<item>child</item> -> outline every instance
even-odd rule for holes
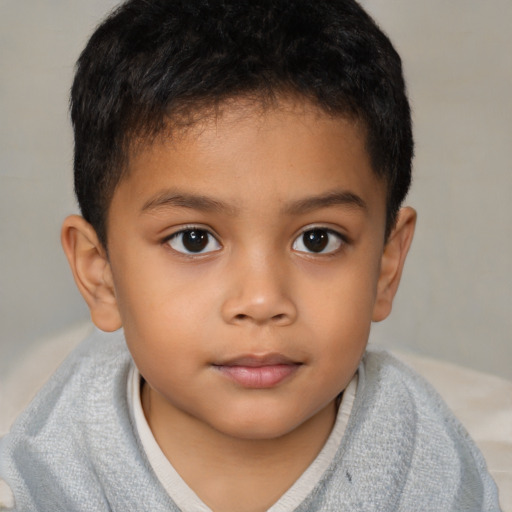
[[[71,216],[63,223],[62,242],[77,284],[89,306],[93,322],[100,329],[68,359],[2,441],[0,475],[12,489],[16,510],[59,511],[323,511],[498,510],[496,488],[476,447],[430,386],[384,352],[365,351],[371,323],[389,315],[414,230],[415,211],[400,207],[409,187],[413,143],[409,111],[399,58],[388,40],[354,0],[132,0],[119,7],[94,33],[79,60],[72,92],[71,112],[75,133],[75,188],[83,217]]]

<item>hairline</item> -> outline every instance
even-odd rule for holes
[[[370,160],[370,165],[374,176],[384,184],[386,197],[385,225],[387,238],[394,225],[394,219],[388,207],[391,184],[386,174],[376,169],[369,146],[369,128],[361,113],[348,106],[342,110],[327,109],[317,100],[290,87],[281,86],[271,89],[244,91],[223,97],[207,98],[199,98],[195,101],[175,101],[176,105],[168,111],[162,113],[161,117],[149,126],[141,122],[138,127],[127,130],[123,138],[122,150],[118,161],[111,164],[119,169],[116,182],[109,190],[105,198],[105,208],[101,227],[103,231],[99,237],[104,249],[108,251],[108,220],[110,208],[115,192],[120,183],[130,175],[130,161],[135,156],[156,144],[172,141],[178,141],[192,131],[213,120],[218,121],[232,104],[242,104],[242,108],[251,108],[253,114],[263,115],[273,109],[284,108],[283,105],[291,100],[294,105],[310,106],[320,114],[333,119],[345,120],[359,127],[364,138],[364,148]],[[154,129],[158,124],[160,129]]]

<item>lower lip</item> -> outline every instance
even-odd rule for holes
[[[256,367],[248,366],[217,366],[216,368],[223,374],[241,386],[246,388],[259,389],[271,388],[277,385],[295,373],[300,365],[296,364],[278,364]]]

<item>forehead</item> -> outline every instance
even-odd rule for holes
[[[232,99],[214,112],[209,112],[184,129],[163,133],[151,143],[139,144],[131,156],[127,173],[116,189],[113,202],[120,197],[134,208],[142,210],[150,203],[172,191],[190,194],[211,195],[240,212],[259,200],[275,206],[310,195],[320,195],[342,189],[361,198],[384,215],[385,205],[385,184],[373,172],[366,146],[366,132],[362,123],[345,117],[331,116],[309,102],[291,98],[265,105],[246,99]]]

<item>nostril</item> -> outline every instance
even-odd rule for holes
[[[250,318],[250,315],[244,314],[238,314],[233,318],[237,321],[245,321]],[[278,314],[271,317],[271,320],[275,322],[279,322],[285,319],[287,315],[283,314]]]

